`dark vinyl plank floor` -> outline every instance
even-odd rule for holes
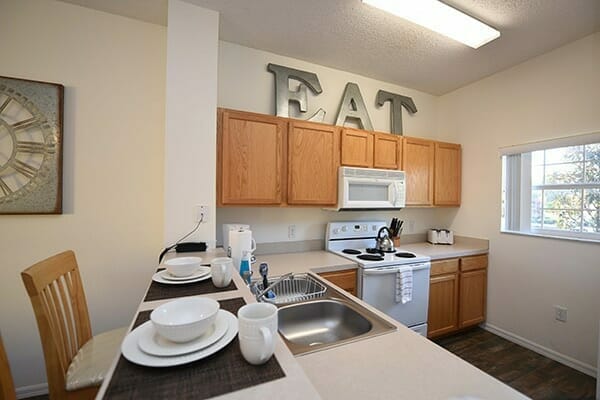
[[[454,354],[494,377],[535,400],[595,400],[596,379],[525,348],[484,330],[479,327],[466,332],[435,340],[435,342]]]

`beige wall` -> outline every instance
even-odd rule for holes
[[[573,358],[573,362],[590,371],[596,363],[600,301],[600,248],[597,244],[500,234],[500,207],[501,165],[498,151],[500,147],[600,130],[600,32],[444,96],[439,101],[440,130],[445,129],[449,139],[463,144],[463,202],[451,227],[459,233],[489,238],[491,247],[488,292],[488,323],[551,350]],[[554,321],[554,304],[568,306],[568,323]]]
[[[164,241],[166,245],[173,243],[192,230],[197,224],[194,211],[196,205],[208,205],[208,212],[198,230],[186,241],[204,241],[214,248],[215,230],[216,180],[216,124],[218,31],[219,13],[179,0],[170,0],[168,5],[166,110],[164,195],[165,199],[164,230]]]
[[[273,63],[316,73],[324,92],[316,96],[308,93],[308,116],[321,107],[326,110],[325,122],[331,124],[335,121],[346,83],[353,82],[358,83],[375,131],[390,132],[389,102],[380,108],[375,106],[376,93],[380,89],[413,97],[418,109],[416,114],[410,115],[403,109],[403,126],[405,135],[430,138],[437,138],[436,123],[437,97],[411,89],[347,72],[330,68],[300,60],[221,41],[219,46],[218,105],[222,107],[268,114],[275,114],[274,75],[267,71],[267,63]],[[296,238],[290,240],[324,239],[327,221],[377,219],[390,220],[394,215],[414,222],[413,232],[423,232],[429,228],[448,226],[456,209],[435,209],[404,210],[393,212],[349,212],[341,213],[324,211],[319,208],[226,208],[217,209],[217,240],[221,243],[221,224],[234,222],[250,224],[258,243],[288,241],[288,224],[296,224]],[[407,223],[405,233],[409,231]]]
[[[0,327],[17,387],[46,382],[40,342],[31,307],[19,274],[25,267],[54,253],[73,248],[77,253],[86,292],[94,333],[128,323],[142,295],[162,244],[163,224],[163,158],[166,36],[165,28],[58,2],[46,0],[1,0],[0,10],[0,75],[56,82],[65,84],[64,175],[64,214],[57,216],[0,216],[0,264],[2,271],[0,282]]]

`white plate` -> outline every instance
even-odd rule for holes
[[[171,281],[186,281],[195,279],[203,276],[210,273],[211,271],[210,267],[202,266],[196,271],[191,275],[183,277],[178,277],[170,274],[166,269],[159,272],[161,274],[161,278]]]
[[[151,367],[164,367],[180,365],[196,361],[207,357],[219,351],[229,344],[236,336],[238,331],[238,320],[233,314],[225,310],[222,310],[227,319],[228,329],[224,336],[213,344],[205,348],[195,352],[176,356],[162,357],[151,355],[143,352],[138,345],[140,334],[144,330],[140,330],[141,326],[135,329],[126,336],[121,346],[121,350],[124,357],[131,362],[139,365]]]
[[[209,273],[193,279],[181,280],[174,280],[164,279],[161,274],[164,271],[161,271],[156,273],[152,276],[152,280],[159,283],[167,284],[171,284],[175,285],[193,283],[209,279],[213,276]]]
[[[173,356],[185,354],[197,351],[207,347],[211,345],[224,336],[228,329],[228,320],[224,310],[219,310],[214,324],[210,327],[208,331],[198,338],[188,342],[182,343],[178,343],[170,341],[159,335],[150,320],[137,328],[141,330],[139,337],[138,344],[141,350],[151,355],[160,356]]]

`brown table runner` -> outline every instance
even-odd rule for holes
[[[153,281],[152,282],[143,301],[151,301],[182,297],[199,295],[212,293],[236,290],[238,289],[233,281],[227,287],[221,288],[214,287],[211,278],[203,281],[185,284],[164,284]],[[162,270],[162,268],[157,270],[158,271]]]
[[[224,394],[285,377],[284,373],[275,357],[271,358],[266,364],[255,366],[248,364],[243,358],[240,351],[237,337],[222,350],[204,359],[176,367],[155,368],[136,365],[128,361],[121,355],[105,395],[104,399],[204,399]],[[233,299],[220,301],[221,308],[236,314],[238,309],[246,303],[241,297]],[[136,328],[149,319],[150,310],[139,313],[134,324]]]

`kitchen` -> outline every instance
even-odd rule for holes
[[[305,241],[323,244],[326,222],[356,219],[356,213],[337,213],[311,208],[216,208],[216,136],[216,107],[274,114],[273,77],[266,69],[268,62],[318,73],[325,92],[309,100],[310,112],[319,108],[327,110],[326,122],[332,123],[346,82],[358,82],[365,101],[371,103],[380,89],[413,97],[419,112],[403,118],[404,130],[412,136],[462,144],[463,153],[461,208],[410,208],[399,213],[408,224],[404,233],[423,234],[429,227],[449,227],[460,235],[490,239],[490,266],[488,278],[488,322],[512,334],[565,355],[587,366],[596,366],[598,332],[597,245],[499,234],[500,165],[498,151],[501,147],[598,130],[598,93],[590,89],[598,86],[598,35],[565,38],[563,47],[440,97],[359,75],[235,44],[219,38],[217,14],[200,8],[187,18],[204,18],[201,23],[186,25],[182,15],[181,28],[196,36],[193,46],[203,55],[186,59],[191,44],[160,25],[146,23],[59,2],[2,2],[2,37],[2,53],[19,55],[3,61],[1,75],[60,82],[67,87],[65,122],[65,216],[2,216],[3,263],[7,275],[1,284],[4,302],[1,307],[3,337],[9,353],[17,387],[33,386],[45,380],[38,332],[18,273],[28,265],[69,247],[77,250],[95,333],[128,324],[154,269],[158,250],[191,229],[195,204],[212,205],[207,223],[202,225],[196,239],[219,243],[221,223],[238,222],[250,224],[259,244]],[[389,132],[389,110],[369,106],[368,110],[376,131]],[[570,312],[567,324],[555,323],[553,305],[567,303]],[[361,214],[360,219],[391,219],[395,212]],[[23,31],[18,27],[28,24],[46,29],[41,37],[36,29]],[[295,225],[295,238],[289,238],[289,225]],[[208,134],[190,137],[190,129]],[[559,104],[552,104],[557,92],[562,96]],[[200,75],[203,80],[190,87]]]

